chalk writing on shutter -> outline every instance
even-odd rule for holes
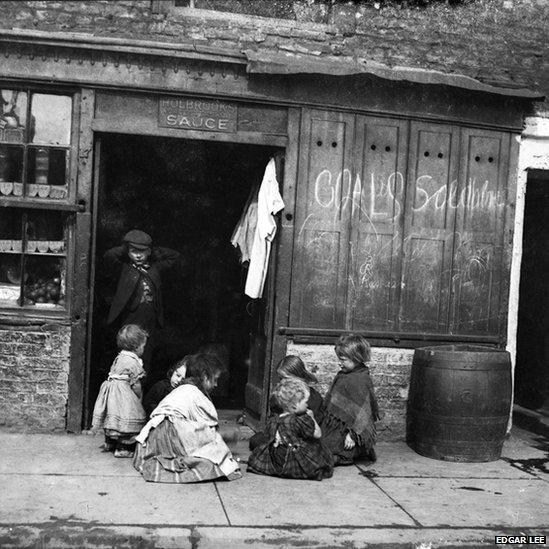
[[[406,331],[444,332],[448,328],[449,294],[455,214],[455,203],[461,192],[457,173],[459,136],[456,129],[448,126],[431,124],[413,123],[411,129],[409,165],[409,179],[412,183],[408,191],[405,217],[404,258],[400,320],[401,328]]]
[[[354,186],[350,266],[349,273],[349,324],[352,329],[379,330],[396,328],[398,285],[401,269],[401,251],[404,187],[405,183],[403,173],[404,168],[407,132],[407,122],[365,117],[359,117],[357,123],[357,174]]]
[[[348,196],[351,183],[346,166],[350,166],[353,129],[353,117],[349,115],[305,110],[302,122],[301,157],[297,190],[297,206],[296,210],[294,264],[290,315],[292,324],[300,326],[339,328],[344,325],[349,218]]]
[[[456,234],[452,283],[453,330],[458,333],[497,333],[501,295],[500,283],[502,274],[503,228],[506,199],[506,181],[509,138],[507,134],[476,130],[463,130],[460,176],[465,181],[457,206]]]

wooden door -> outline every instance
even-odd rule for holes
[[[268,387],[270,359],[273,333],[274,297],[276,254],[280,225],[277,215],[277,234],[271,248],[267,278],[262,299],[250,299],[247,305],[247,311],[249,318],[250,352],[250,361],[247,381],[245,391],[245,406],[255,416],[260,417],[268,397]],[[277,179],[281,193],[283,188],[284,160],[283,155],[276,155],[275,158]]]
[[[295,218],[290,320],[292,326],[323,328],[339,328],[345,323],[347,292],[347,269],[349,246],[349,228],[352,205],[353,181],[353,150],[354,116],[349,114],[312,110],[304,110],[301,126],[300,159],[297,192],[297,205]]]
[[[506,205],[508,201],[507,181],[510,135],[506,133],[481,130],[463,129],[461,138],[460,171],[460,191],[456,198],[456,237],[453,255],[451,331],[455,333],[464,334],[497,334],[503,288],[502,281],[508,278],[509,274],[504,261],[504,229]]]
[[[356,145],[357,170],[353,185],[351,244],[349,276],[349,302],[347,307],[348,319],[346,326],[352,330],[395,331],[400,287],[402,234],[404,213],[406,150],[408,132],[408,121],[359,116],[357,120]]]
[[[409,157],[408,195],[406,200],[404,254],[399,325],[401,331],[434,333],[447,331],[449,316],[449,300],[452,269],[452,259],[456,206],[456,200],[462,191],[458,177],[459,143],[459,129],[451,126],[422,123],[412,123],[410,136]]]

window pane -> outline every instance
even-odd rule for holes
[[[42,148],[29,148],[28,157],[28,177],[27,175],[28,187],[27,192],[29,196],[43,198],[64,199],[67,195],[66,178],[65,180],[68,151],[64,149]]]
[[[66,235],[64,220],[64,216],[59,212],[42,211],[44,212],[29,212],[27,222],[27,246],[26,250],[27,254],[36,255],[64,255],[66,247],[65,245]]]
[[[25,131],[27,104],[27,93],[16,90],[2,89],[0,91],[1,98],[0,101],[1,105],[0,126],[0,141],[16,142],[21,143],[25,141]]]
[[[71,119],[71,98],[67,96],[50,95],[42,94],[33,94],[32,98],[31,113],[31,142],[58,145],[68,145],[70,141]]]
[[[24,307],[31,307],[49,309],[64,308],[65,302],[65,292],[66,260],[62,258],[45,255],[32,255],[26,257],[25,268]]]
[[[20,289],[20,272],[21,255],[16,255],[12,253],[0,253],[0,306],[7,307],[14,307],[19,305]],[[0,241],[0,245],[4,245],[5,241]]]
[[[21,259],[21,213],[17,211],[3,209],[0,216],[0,306],[9,307],[18,306],[18,302],[20,295]]]
[[[23,163],[23,157],[24,149],[20,146],[6,145],[0,144],[0,195],[5,196],[21,196],[23,191],[22,179]]]

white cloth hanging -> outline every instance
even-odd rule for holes
[[[274,215],[284,208],[284,203],[279,191],[279,186],[276,177],[275,159],[272,158],[267,165],[259,191],[257,199],[257,221],[250,256],[250,262],[245,287],[245,294],[252,298],[258,298],[262,296],[268,268],[271,245],[276,233],[277,227]]]
[[[230,241],[232,245],[240,251],[240,259],[242,263],[249,261],[251,254],[257,223],[258,189],[256,186],[251,191],[241,216],[234,230]]]

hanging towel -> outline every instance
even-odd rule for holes
[[[280,194],[276,173],[275,160],[272,158],[267,165],[259,191],[257,199],[257,221],[250,256],[250,261],[245,288],[245,294],[252,298],[260,298],[263,292],[269,260],[271,245],[277,230],[275,215],[284,208],[284,203]]]
[[[258,191],[258,185],[252,189],[248,198],[242,214],[234,230],[230,240],[232,245],[240,251],[240,256],[241,264],[250,260],[250,259],[257,223]]]

